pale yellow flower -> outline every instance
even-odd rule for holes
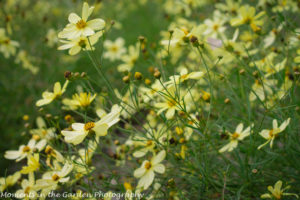
[[[282,181],[280,180],[275,183],[274,188],[272,186],[268,186],[268,191],[269,189],[270,193],[266,193],[262,195],[261,194],[261,198],[265,199],[266,198],[271,198],[269,199],[273,198],[277,200],[283,199],[283,196],[296,196],[294,197],[298,198],[298,195],[293,193],[285,193],[284,191],[290,188],[290,186],[286,186],[286,187],[282,189]]]
[[[47,142],[45,139],[40,140],[37,144],[36,140],[32,139],[27,143],[29,144],[25,145],[21,145],[19,148],[19,150],[12,150],[6,151],[4,157],[7,159],[19,161],[27,157],[27,156],[32,154],[34,149],[35,149],[39,152],[44,149],[45,146]]]
[[[29,173],[28,178],[29,179],[23,179],[23,182],[22,180],[21,185],[22,189],[17,190],[16,193],[16,198],[28,200],[31,199],[37,199],[38,196],[36,188],[35,183],[34,173]]]
[[[65,44],[59,47],[58,46],[58,50],[64,50],[69,49],[68,53],[71,55],[75,55],[79,53],[82,50],[86,51],[90,51],[96,49],[92,46],[97,43],[99,39],[102,35],[104,33],[100,32],[98,32],[93,35],[89,37],[83,36],[70,40],[61,40],[59,41]]]
[[[82,123],[73,123],[72,126],[73,131],[61,131],[62,135],[66,136],[64,137],[65,141],[72,144],[76,145],[81,143],[89,133],[94,133],[97,137],[101,136],[105,136],[107,134],[107,130],[113,125],[117,123],[119,120],[120,111],[118,110],[112,110],[109,114],[105,115],[102,119],[96,122],[88,122],[84,124]]]
[[[64,105],[65,105],[71,109],[77,109],[79,107],[83,107],[83,108],[88,106],[92,103],[96,96],[96,94],[92,95],[91,94],[91,93],[82,92],[78,94],[74,94],[72,97],[72,99],[65,99],[62,101]]]
[[[69,81],[67,80],[63,86],[62,88],[61,85],[59,82],[56,82],[53,88],[53,92],[50,92],[46,91],[42,93],[42,95],[43,99],[39,100],[36,102],[36,106],[41,106],[49,104],[55,99],[61,96],[66,90],[67,84],[68,86]]]
[[[113,61],[121,59],[122,57],[126,52],[126,48],[124,46],[125,42],[124,39],[119,37],[114,42],[109,40],[104,41],[104,47],[106,50],[103,55],[103,57],[109,59],[111,61]]]
[[[93,13],[94,7],[89,7],[88,3],[84,2],[82,10],[82,17],[80,17],[76,14],[75,13],[71,13],[68,18],[69,22],[70,22],[64,29],[64,30],[59,33],[58,36],[60,38],[74,39],[79,37],[81,36],[85,36],[83,37],[94,35],[96,30],[100,30],[104,28],[105,26],[105,22],[104,20],[99,18],[88,21],[88,17]]]
[[[43,118],[41,117],[37,117],[36,121],[37,127],[36,129],[32,129],[29,131],[33,136],[38,138],[45,139],[48,141],[54,138],[55,138],[55,129],[54,127],[48,128],[47,127],[45,122]]]
[[[174,117],[176,110],[180,110],[180,105],[182,105],[182,104],[181,100],[179,103],[177,99],[176,100],[174,84],[173,86],[172,86],[168,88],[168,92],[166,92],[167,95],[163,97],[163,100],[164,102],[155,103],[154,107],[160,108],[157,113],[158,115],[165,111],[166,111],[166,115],[165,113],[167,119],[170,119]]]
[[[169,77],[170,81],[166,82],[167,86],[169,84],[178,84],[190,79],[197,80],[198,80],[204,76],[204,73],[200,71],[188,73],[188,70],[185,68],[184,68],[180,71],[180,75],[174,75]]]
[[[0,28],[0,52],[2,52],[3,53],[5,58],[9,58],[11,54],[12,55],[15,55],[16,53],[16,48],[19,47],[19,43],[10,39],[5,33],[5,30],[2,28]]]
[[[23,174],[27,174],[35,171],[39,169],[40,167],[39,158],[39,154],[37,153],[35,154],[33,155],[35,156],[29,155],[27,158],[27,166],[23,166],[21,171],[19,171]]]
[[[130,71],[134,66],[139,56],[140,49],[138,44],[134,46],[133,45],[129,46],[128,51],[128,53],[122,56],[121,59],[121,61],[124,62],[117,67],[117,68],[119,72],[121,72]]]
[[[244,24],[249,24],[253,30],[254,31],[258,30],[258,27],[256,26],[260,26],[263,24],[263,20],[261,18],[265,13],[264,11],[260,12],[261,13],[256,14],[256,10],[254,7],[247,5],[240,7],[238,11],[238,17],[231,20],[230,22],[232,26],[238,26]]]
[[[157,155],[153,156],[151,160],[150,161],[146,160],[142,163],[142,166],[134,171],[134,175],[136,178],[140,178],[137,188],[140,188],[145,190],[151,185],[153,181],[155,176],[155,172],[162,174],[165,172],[165,166],[162,164],[160,163],[165,159],[166,153],[163,149],[163,151],[160,151]]]
[[[278,127],[278,123],[276,119],[273,120],[273,128],[270,130],[266,129],[262,130],[259,134],[265,139],[267,140],[266,142],[258,147],[258,149],[262,149],[261,148],[269,143],[270,143],[270,147],[272,148],[273,144],[273,142],[276,136],[281,132],[285,130],[288,125],[290,121],[290,118],[289,118],[286,120]]]
[[[10,187],[16,184],[17,182],[21,177],[21,173],[18,171],[16,172],[12,175],[10,175],[6,177],[1,177],[0,180],[0,192],[2,192],[8,187]]]
[[[219,150],[220,153],[222,153],[226,151],[230,152],[238,146],[238,142],[243,140],[244,138],[250,136],[251,126],[247,127],[244,131],[243,129],[243,125],[241,122],[236,128],[235,132],[233,133],[228,133],[230,137],[230,142]]]

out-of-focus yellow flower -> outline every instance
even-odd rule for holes
[[[16,197],[20,199],[22,199],[21,198],[26,200],[33,199],[37,199],[38,196],[37,191],[35,185],[35,180],[34,173],[32,172],[28,174],[28,179],[24,179],[21,183],[21,185],[22,189],[17,190],[16,193]]]
[[[72,144],[76,145],[81,143],[89,133],[94,133],[97,137],[101,136],[105,136],[107,133],[108,128],[110,127],[119,121],[120,110],[112,110],[109,114],[105,115],[102,119],[97,122],[88,122],[84,124],[82,123],[73,123],[72,126],[73,131],[64,131],[60,132],[65,136],[65,141]]]
[[[21,171],[19,171],[23,174],[29,174],[27,173],[33,172],[39,169],[40,167],[39,158],[39,154],[37,153],[35,154],[33,155],[35,156],[30,155],[28,156],[27,161],[27,166],[23,166]]]
[[[64,29],[64,30],[59,33],[58,36],[60,38],[74,39],[79,37],[81,36],[85,36],[83,37],[94,35],[96,30],[100,30],[104,28],[105,26],[105,22],[104,20],[99,18],[88,21],[88,17],[92,14],[94,7],[89,7],[88,3],[84,2],[82,10],[82,17],[80,17],[76,14],[75,13],[71,13],[68,18],[69,22],[70,22]]]
[[[273,120],[273,128],[270,130],[266,129],[262,130],[259,134],[265,139],[267,140],[266,142],[258,147],[258,149],[262,149],[261,148],[269,143],[270,143],[270,147],[272,148],[273,144],[273,142],[276,136],[281,132],[285,130],[288,125],[290,121],[290,118],[289,118],[283,122],[280,126],[281,127],[278,127],[278,123],[276,119]]]
[[[63,100],[63,104],[67,106],[71,109],[77,109],[79,107],[84,107],[82,108],[89,106],[95,98],[96,96],[96,94],[95,93],[92,97],[90,93],[82,92],[81,93],[73,95],[72,99],[65,99]]]
[[[10,39],[10,38],[6,36],[5,31],[5,29],[1,28],[0,29],[0,52],[2,52],[3,53],[5,58],[9,58],[11,54],[12,55],[15,55],[16,53],[16,48],[19,47],[19,43],[15,41],[11,40]]]
[[[53,92],[50,92],[46,91],[42,93],[42,95],[43,99],[39,100],[36,102],[36,106],[41,106],[49,104],[55,99],[59,97],[64,93],[69,82],[68,79],[63,86],[62,88],[61,85],[59,82],[56,82],[53,88]]]
[[[36,121],[37,127],[36,129],[31,129],[29,132],[35,137],[37,136],[42,139],[46,139],[47,141],[54,138],[55,136],[55,129],[54,127],[48,128],[43,118],[41,117],[37,117]]]
[[[270,193],[266,193],[262,195],[261,194],[261,198],[265,199],[266,198],[271,198],[269,199],[273,198],[277,200],[279,200],[283,198],[283,196],[296,196],[294,197],[298,198],[298,195],[293,193],[285,193],[284,191],[290,188],[290,186],[286,186],[286,187],[282,189],[282,181],[280,180],[275,183],[274,188],[272,186],[268,186],[268,191],[269,189]]]
[[[137,188],[140,188],[145,190],[151,185],[153,181],[155,176],[155,172],[162,174],[165,172],[165,166],[162,164],[160,163],[165,159],[166,153],[163,149],[163,151],[160,151],[157,155],[153,156],[153,157],[150,161],[146,160],[142,163],[142,166],[134,171],[134,175],[136,178],[140,178]]]
[[[273,94],[272,87],[273,87],[277,84],[277,80],[273,79],[264,79],[260,80],[255,80],[255,82],[252,86],[252,90],[249,96],[250,101],[255,101],[258,97],[260,101],[264,101],[265,100],[267,95],[269,95]]]
[[[96,44],[99,39],[102,35],[104,33],[100,32],[98,32],[93,35],[89,37],[83,36],[70,40],[61,40],[59,41],[65,44],[59,47],[58,46],[58,50],[64,50],[69,49],[68,53],[71,55],[75,55],[79,53],[82,49],[85,51],[90,51],[96,49],[92,46],[95,44]]]
[[[168,92],[167,93],[168,95],[163,97],[164,102],[155,103],[154,107],[160,108],[157,113],[158,115],[163,112],[166,111],[166,118],[169,119],[173,118],[174,115],[176,110],[180,110],[180,107],[178,106],[182,105],[182,102],[178,102],[176,99],[175,92],[175,87],[173,84],[172,86],[168,88]]]
[[[263,24],[263,20],[260,18],[266,13],[263,11],[259,13],[257,15],[254,7],[247,5],[244,6],[240,7],[238,11],[238,17],[231,20],[230,22],[232,26],[238,26],[244,24],[249,24],[251,27],[253,31],[257,31],[258,27],[256,26],[260,26]]]
[[[18,171],[16,172],[12,175],[10,175],[6,177],[1,177],[0,180],[0,192],[3,192],[7,187],[11,187],[11,186],[15,185],[15,184],[21,177],[21,173]]]
[[[27,156],[32,154],[34,149],[35,149],[39,152],[44,149],[45,146],[47,142],[45,139],[43,139],[37,143],[36,144],[36,140],[32,139],[27,143],[29,144],[25,145],[21,145],[19,148],[19,150],[12,150],[6,151],[4,157],[7,159],[19,161],[27,157]]]
[[[237,147],[239,141],[241,141],[246,137],[250,135],[251,127],[252,126],[247,127],[244,131],[243,129],[243,125],[241,122],[236,128],[235,132],[231,134],[232,133],[228,133],[230,137],[230,142],[219,150],[220,153],[222,153],[226,151],[230,152]]]
[[[35,58],[31,56],[24,50],[20,50],[17,55],[15,61],[15,62],[19,64],[20,63],[21,63],[23,68],[28,70],[32,72],[30,73],[36,74],[39,70],[40,69],[36,66],[32,64],[32,62],[34,59]]]
[[[184,68],[180,71],[180,75],[174,75],[169,77],[170,81],[166,82],[166,84],[178,84],[187,80],[190,79],[198,80],[199,79],[202,77],[203,77],[204,73],[200,71],[188,73],[188,70],[185,68]]]
[[[73,164],[67,162],[63,167],[61,170],[59,170],[49,171],[44,174],[43,173],[42,179],[37,180],[35,189],[38,190],[42,190],[40,194],[42,196],[46,197],[51,191],[56,189],[59,182],[60,183],[65,183],[69,181],[70,177],[68,176],[71,172],[73,169]]]
[[[130,71],[134,66],[139,56],[140,49],[138,44],[134,46],[133,45],[129,46],[128,51],[128,53],[122,56],[121,59],[123,63],[118,66],[118,71],[121,72]]]
[[[126,52],[126,48],[124,46],[125,42],[124,39],[119,37],[114,42],[109,40],[104,41],[104,48],[108,51],[104,52],[103,57],[109,59],[111,61],[113,61],[121,59],[122,57]]]

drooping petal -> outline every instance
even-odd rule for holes
[[[97,125],[92,129],[94,130],[96,135],[99,136],[105,136],[107,133],[108,128],[109,128],[108,124],[99,124],[101,125]]]

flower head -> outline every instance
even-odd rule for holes
[[[86,37],[86,36],[90,36],[95,34],[95,30],[100,30],[104,28],[105,26],[105,22],[104,20],[99,18],[88,21],[88,17],[93,13],[94,7],[89,7],[88,3],[84,2],[82,10],[82,17],[80,17],[76,14],[75,13],[71,13],[68,18],[69,22],[70,22],[58,35],[59,38],[75,39],[81,36]]]

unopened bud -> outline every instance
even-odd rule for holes
[[[129,83],[130,81],[130,77],[127,75],[128,76],[124,76],[122,79],[124,83]]]
[[[65,71],[64,76],[66,79],[70,79],[72,76],[72,72],[68,71]]]
[[[150,85],[152,83],[150,79],[145,79],[145,83],[146,85]]]
[[[161,75],[160,70],[159,72],[158,70],[154,72],[154,77],[158,79],[162,76]]]
[[[139,72],[135,72],[134,76],[136,80],[141,80],[142,78],[142,74]]]

